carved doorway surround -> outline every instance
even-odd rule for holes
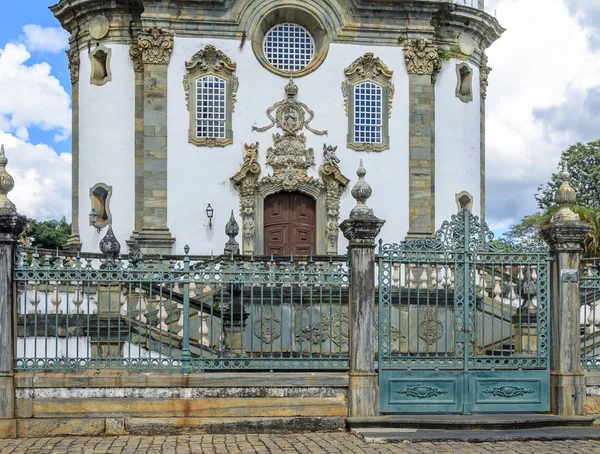
[[[337,254],[338,232],[338,225],[340,213],[340,197],[350,181],[341,172],[338,165],[339,161],[335,153],[337,147],[323,145],[323,163],[319,169],[320,179],[309,176],[307,170],[315,166],[314,149],[306,147],[306,138],[301,131],[305,129],[317,135],[324,135],[327,131],[318,131],[308,125],[315,115],[307,106],[296,99],[298,88],[291,80],[285,87],[286,98],[276,103],[267,110],[267,115],[272,124],[262,128],[253,127],[254,131],[263,132],[276,125],[284,132],[272,134],[274,145],[268,148],[266,155],[266,164],[273,168],[273,174],[260,178],[262,169],[258,161],[259,151],[259,142],[245,146],[245,152],[241,169],[230,179],[240,194],[240,208],[242,220],[242,250],[244,254],[259,254],[265,252],[264,221],[265,198],[284,191],[301,193],[315,200],[316,230],[316,254]]]
[[[264,199],[264,255],[272,255],[309,255],[316,252],[316,225],[315,200],[311,197],[298,192],[280,192]]]

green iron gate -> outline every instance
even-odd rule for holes
[[[494,239],[486,224],[464,209],[444,223],[434,237],[394,244],[380,244],[378,259],[379,272],[378,347],[381,413],[428,413],[439,412],[460,413],[483,412],[545,412],[550,410],[549,397],[550,372],[549,367],[549,255],[545,249],[531,249]]]

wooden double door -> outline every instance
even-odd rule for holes
[[[280,192],[266,198],[264,204],[264,254],[283,255],[293,254],[298,255],[307,255],[316,253],[316,201],[309,196],[298,192]]]

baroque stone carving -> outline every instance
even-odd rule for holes
[[[404,51],[405,62],[408,74],[421,75],[430,75],[434,82],[437,75],[441,69],[441,60],[439,56],[437,47],[433,45],[430,41],[422,38],[418,38],[413,40],[408,40],[405,42]]]
[[[144,69],[144,65],[142,59],[142,53],[139,45],[135,44],[130,47],[129,56],[133,63],[134,72],[143,73]]]
[[[507,398],[512,398],[521,396],[526,394],[530,394],[534,393],[534,390],[510,385],[505,386],[501,386],[487,389],[482,392],[485,394],[489,394],[495,396]]]
[[[189,142],[201,146],[205,146],[212,147],[217,146],[222,147],[231,144],[233,141],[231,130],[231,114],[235,109],[236,97],[239,86],[239,80],[234,73],[236,69],[236,63],[224,53],[212,45],[207,45],[196,53],[186,64],[187,73],[183,79],[187,107],[190,115]],[[196,130],[196,108],[195,103],[197,86],[196,82],[199,78],[207,75],[212,75],[220,78],[226,81],[227,105],[227,128],[226,137],[197,137]],[[192,106],[190,109],[190,100],[192,100]]]
[[[4,212],[11,211],[16,211],[15,205],[8,199],[7,195],[14,187],[14,180],[10,174],[6,171],[6,167],[8,160],[5,155],[4,145],[2,144],[0,147],[0,211]]]
[[[316,199],[324,198],[327,212],[326,219],[321,219],[322,231],[326,231],[326,245],[323,253],[337,253],[337,223],[339,216],[339,200],[349,180],[342,175],[338,166],[339,160],[335,154],[336,147],[324,145],[324,162],[319,171],[322,180],[308,176],[308,170],[315,165],[314,149],[307,147],[306,138],[301,131],[305,128],[320,136],[327,132],[313,129],[308,125],[314,117],[314,112],[296,99],[298,88],[291,79],[285,87],[286,98],[276,103],[267,110],[267,116],[272,122],[264,127],[252,127],[255,131],[264,132],[277,125],[284,133],[275,133],[273,137],[274,145],[267,149],[266,162],[273,170],[273,174],[264,176],[259,182],[260,168],[258,161],[258,143],[246,147],[244,161],[240,170],[231,180],[240,193],[240,206],[242,215],[243,253],[253,253],[257,221],[260,213],[255,212],[258,199],[280,191],[299,191],[310,195]]]
[[[79,80],[80,66],[80,57],[79,52],[76,48],[72,49],[66,50],[66,54],[68,59],[68,66],[70,73],[71,80],[72,84],[76,84]]]
[[[349,118],[348,146],[357,151],[381,151],[389,148],[389,138],[387,132],[387,122],[390,116],[395,89],[391,80],[393,73],[381,60],[372,53],[369,52],[358,58],[349,66],[343,71],[348,79],[343,81],[341,87],[344,98],[345,110],[346,114]],[[382,141],[378,143],[376,142],[354,142],[354,117],[353,112],[349,112],[350,101],[354,96],[354,88],[355,86],[368,81],[372,82],[384,88],[384,99],[387,95],[387,102],[382,113],[382,119],[384,124]]]
[[[242,241],[242,245],[244,253],[254,253],[254,243],[255,225],[254,220],[256,200],[257,184],[258,179],[261,173],[261,168],[258,162],[258,151],[259,143],[257,143],[244,145],[245,152],[241,169],[230,179],[239,192],[240,196],[240,209],[242,220],[242,230],[243,234]]]
[[[139,36],[138,44],[141,54],[142,64],[168,64],[170,60],[170,56],[173,50],[174,42],[174,38],[172,34],[165,31],[158,26],[154,26],[146,30]]]
[[[112,225],[109,225],[107,232],[103,239],[100,242],[100,249],[102,254],[110,258],[115,258],[119,255],[121,247],[116,237],[113,232]]]
[[[265,344],[270,344],[281,336],[281,320],[278,318],[267,312],[258,320],[254,323],[253,327],[254,335],[258,338]]]
[[[224,253],[230,255],[235,255],[239,254],[239,245],[235,239],[235,238],[239,233],[239,226],[235,218],[233,210],[232,209],[230,219],[226,225],[225,231],[229,238],[228,242],[226,244],[224,249]]]
[[[427,345],[434,345],[443,335],[444,327],[442,322],[437,319],[435,310],[430,308],[423,308],[418,329],[418,337],[425,341]]]
[[[480,93],[481,97],[485,99],[487,96],[488,79],[489,75],[492,70],[492,68],[488,66],[488,57],[484,54],[482,58],[482,61],[480,69]]]
[[[331,313],[326,309],[322,311],[318,309],[308,309],[304,311],[301,316],[300,325],[296,330],[295,337],[297,343],[302,343],[302,350],[311,350],[312,346],[316,346],[326,342],[331,341],[340,351],[348,346],[349,323],[348,308],[343,308],[340,315],[339,309],[335,310]]]
[[[433,397],[436,397],[440,395],[444,395],[448,393],[448,390],[446,390],[429,386],[419,385],[420,386],[415,386],[403,388],[396,391],[397,394],[404,395],[421,399]]]

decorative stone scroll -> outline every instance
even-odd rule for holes
[[[80,66],[80,57],[79,52],[76,48],[72,49],[66,50],[66,54],[68,59],[68,67],[70,72],[71,82],[74,86],[79,80]]]
[[[421,75],[431,75],[433,82],[441,69],[441,61],[437,47],[433,45],[430,41],[422,38],[418,38],[413,40],[406,40],[404,47],[405,62],[408,74]]]
[[[144,65],[142,59],[142,52],[138,44],[135,44],[130,47],[129,56],[133,63],[134,71],[138,73],[143,73],[144,69]]]
[[[487,96],[488,79],[489,75],[492,70],[492,68],[488,66],[488,57],[484,54],[482,58],[482,61],[480,69],[480,93],[481,97],[485,99]]]
[[[199,146],[222,147],[230,144],[234,141],[231,127],[231,114],[235,109],[236,96],[239,86],[239,80],[235,75],[236,63],[220,50],[212,45],[207,45],[196,53],[186,64],[187,73],[183,79],[187,108],[190,113],[189,142]],[[208,75],[212,75],[224,80],[226,84],[226,117],[227,127],[226,137],[198,137],[195,131],[196,125],[196,99],[197,79]]]
[[[267,196],[283,191],[298,191],[314,198],[317,202],[317,254],[337,253],[338,223],[340,197],[349,181],[341,172],[338,166],[339,160],[335,155],[335,147],[324,145],[324,161],[319,170],[321,180],[308,175],[308,169],[315,167],[314,150],[306,146],[306,138],[301,131],[305,128],[320,136],[327,132],[313,129],[308,125],[314,117],[313,111],[296,99],[298,88],[291,79],[285,87],[286,98],[276,103],[267,110],[267,116],[272,123],[264,127],[253,127],[254,131],[263,132],[276,126],[284,132],[273,134],[274,146],[267,148],[266,163],[273,168],[273,173],[259,180],[261,169],[258,163],[258,143],[251,145],[245,145],[245,154],[241,169],[230,179],[240,193],[240,206],[242,218],[243,246],[243,254],[261,253],[260,247],[262,243],[262,228],[264,223],[263,202]]]
[[[170,56],[173,50],[174,42],[174,38],[172,34],[165,31],[158,26],[154,26],[144,31],[140,36],[138,42],[138,47],[141,54],[141,58],[142,64],[155,64],[160,65],[164,64],[168,65],[170,61]]]

